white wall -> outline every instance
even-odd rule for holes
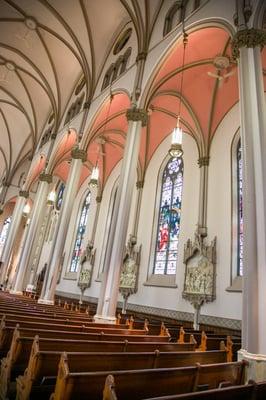
[[[171,288],[146,286],[142,285],[146,282],[149,265],[153,261],[150,257],[150,252],[151,248],[155,247],[155,243],[151,243],[154,214],[154,207],[156,199],[157,183],[158,174],[160,167],[166,156],[170,145],[170,136],[165,139],[157,149],[150,162],[147,171],[144,184],[142,201],[140,213],[140,222],[138,232],[138,244],[142,244],[141,262],[139,276],[139,288],[137,293],[129,298],[129,302],[131,303],[175,310],[191,311],[190,305],[182,299],[182,295],[184,276],[183,253],[183,246],[187,239],[193,237],[197,220],[199,189],[199,169],[197,164],[198,154],[196,144],[190,136],[184,135],[182,147],[184,151],[184,178],[182,202],[181,227],[179,241],[179,250],[180,254],[178,262],[176,281],[178,288]]]
[[[209,315],[213,315],[230,318],[241,319],[242,311],[242,294],[235,292],[227,292],[226,288],[230,286],[231,270],[231,209],[232,201],[231,178],[231,145],[235,134],[239,127],[239,108],[237,104],[225,117],[219,126],[213,140],[211,147],[209,174],[208,197],[208,214],[207,218],[208,234],[209,240],[217,236],[217,297],[214,302],[204,306],[202,313]]]

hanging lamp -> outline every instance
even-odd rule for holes
[[[181,81],[180,88],[179,107],[176,126],[173,131],[172,134],[171,146],[168,152],[170,156],[175,158],[177,157],[181,157],[183,153],[182,146],[182,141],[183,131],[181,127],[180,120],[181,122],[181,104],[182,100],[183,84],[184,73],[185,57],[186,46],[188,42],[188,36],[183,27],[183,58],[182,62]]]

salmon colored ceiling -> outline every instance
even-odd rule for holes
[[[55,151],[53,158],[53,163],[55,169],[61,161],[61,160],[70,159],[71,150],[75,144],[77,135],[75,131],[70,129],[67,133],[65,133],[58,145]]]
[[[153,110],[150,119],[150,138],[147,164],[154,150],[160,142],[160,137],[163,139],[175,125],[179,109],[184,131],[190,134],[196,139],[201,155],[208,155],[212,138],[220,122],[225,115],[238,100],[238,88],[236,64],[231,55],[229,34],[221,28],[214,27],[212,28],[204,28],[189,34],[185,54],[185,60],[183,74],[183,86],[181,95],[181,83],[183,52],[184,53],[182,37],[172,50],[162,65],[152,84],[148,107]],[[230,63],[228,68],[221,71],[221,75],[231,73],[228,77],[220,81],[207,73],[220,74],[213,64],[214,58],[218,55],[223,55],[229,57]],[[178,105],[182,94],[181,106]]]
[[[90,129],[90,131],[86,145],[87,151],[87,161],[83,168],[80,184],[90,175],[93,166],[94,166],[98,163],[100,174],[100,179],[103,187],[111,172],[116,165],[121,159],[123,155],[123,151],[126,137],[128,123],[126,117],[126,112],[130,105],[130,98],[124,93],[115,93],[102,105]]]
[[[221,121],[238,100],[238,89],[237,66],[231,55],[229,34],[221,28],[213,27],[195,31],[189,34],[185,57],[183,76],[182,100],[180,110],[181,119],[184,131],[195,139],[201,155],[208,155],[212,139]],[[158,71],[152,82],[146,104],[149,115],[149,121],[147,127],[142,129],[140,153],[140,165],[143,174],[155,151],[160,144],[170,133],[175,126],[179,109],[183,47],[182,37],[168,54]],[[112,100],[108,99],[100,109],[90,129],[86,146],[87,150],[87,161],[83,168],[79,184],[83,183],[90,174],[93,166],[98,162],[100,173],[100,178],[103,187],[112,170],[122,158],[127,129],[126,111],[130,106],[130,101],[127,95],[122,92],[114,96]],[[228,68],[221,71],[222,75],[230,73],[230,75],[220,81],[214,77],[209,75],[208,71],[214,74],[220,73],[213,64],[214,58],[218,55],[224,55],[229,58],[230,64]],[[66,180],[70,164],[64,161],[56,167],[55,172],[61,179]],[[266,49],[262,53],[262,60],[264,72],[264,80],[266,89]],[[62,144],[58,159],[67,154],[62,151]]]
[[[46,157],[43,155],[41,155],[36,161],[34,165],[31,170],[29,177],[27,181],[27,188],[30,188],[35,181],[36,181],[38,177],[42,172],[45,166],[46,161]]]

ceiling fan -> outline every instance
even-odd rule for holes
[[[231,70],[229,57],[220,55],[219,55],[214,58],[213,63],[214,67],[217,69],[217,73],[216,73],[209,71],[207,73],[209,76],[214,78],[218,80],[219,82],[218,88],[219,87],[220,87],[225,79],[235,74],[235,70]],[[224,74],[223,71],[227,71]]]

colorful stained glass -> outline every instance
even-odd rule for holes
[[[178,256],[178,244],[180,225],[182,193],[183,179],[183,161],[182,156],[178,158],[172,158],[167,164],[164,170],[162,180],[162,185],[160,203],[160,207],[158,223],[157,238],[154,266],[153,274],[162,274],[171,275],[176,273],[176,267]]]
[[[63,200],[63,196],[65,188],[65,184],[63,183],[61,183],[59,187],[59,189],[57,194],[56,205],[56,209],[59,210],[61,209],[62,202]]]
[[[70,268],[70,272],[77,272],[79,261],[79,260],[81,253],[82,242],[83,242],[85,232],[87,223],[88,215],[90,204],[90,199],[91,195],[90,192],[88,192],[82,206],[81,212],[78,225],[74,247],[74,249],[72,255]]]
[[[237,274],[240,276],[244,275],[243,274],[243,173],[242,154],[241,145],[240,140],[237,147],[237,188],[238,200],[237,204],[238,210],[238,227],[237,248]]]
[[[1,257],[2,253],[7,236],[11,221],[11,217],[7,217],[9,218],[6,218],[3,224],[3,225],[0,237],[0,255]]]

